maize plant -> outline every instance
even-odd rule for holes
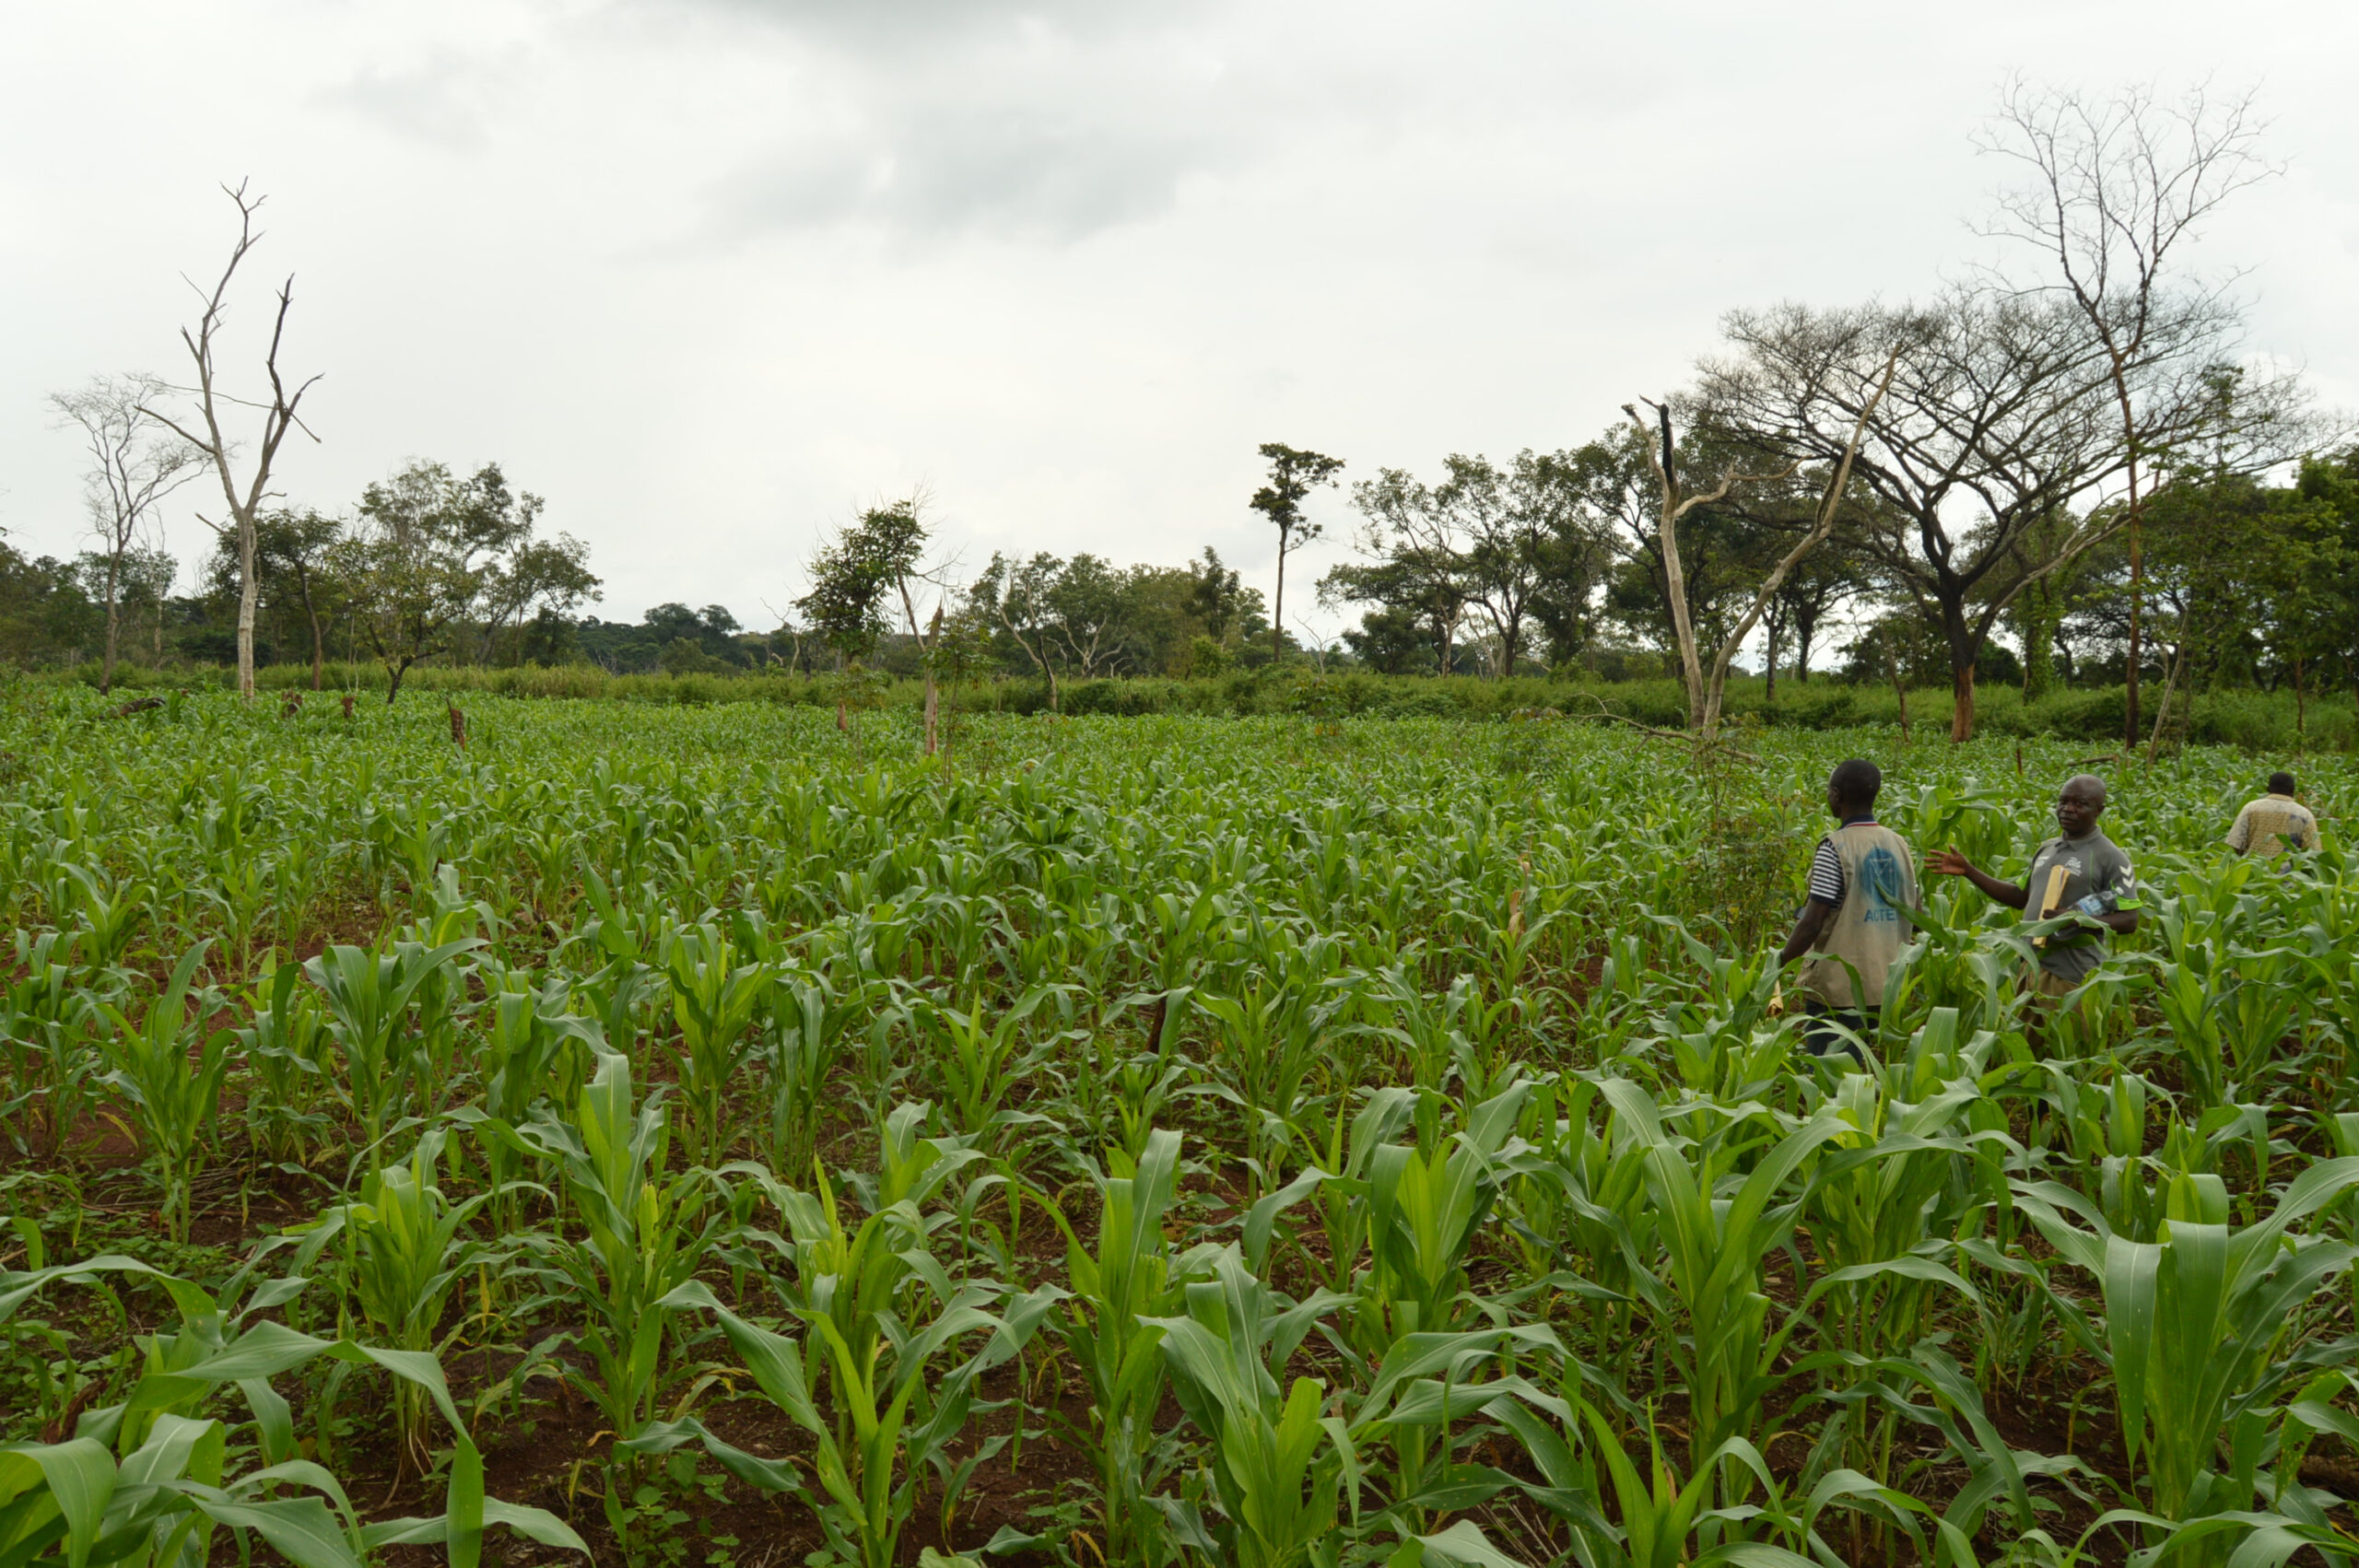
[[[13,1141],[21,1153],[31,1153],[37,1125],[50,1160],[62,1160],[87,1103],[98,1052],[94,1039],[104,1021],[90,975],[76,964],[79,936],[51,931],[34,935],[20,930],[16,937],[14,977],[0,993],[0,1049],[6,1052],[7,1078],[0,1106],[9,1116]]]
[[[244,1322],[248,1315],[290,1298],[287,1289],[260,1294],[238,1314],[226,1315],[205,1292],[128,1258],[103,1257],[29,1273],[0,1274],[0,1316],[52,1283],[85,1283],[101,1272],[158,1280],[181,1306],[184,1324],[179,1334],[152,1336],[142,1374],[122,1404],[82,1411],[72,1435],[57,1442],[0,1444],[0,1553],[14,1563],[205,1562],[216,1528],[252,1532],[299,1568],[357,1568],[381,1546],[440,1544],[452,1568],[475,1568],[487,1526],[502,1526],[542,1544],[589,1554],[572,1528],[541,1509],[509,1504],[485,1495],[482,1457],[450,1398],[440,1367],[432,1356],[303,1335],[273,1321]],[[450,1425],[455,1444],[442,1515],[363,1523],[335,1476],[299,1455],[288,1405],[270,1381],[320,1359],[380,1366],[431,1401]],[[198,1412],[209,1395],[225,1385],[237,1388],[251,1420],[234,1423]]]
[[[1053,1560],[1061,1564],[2031,1563],[2351,1561],[2359,1442],[2359,1199],[2357,879],[2340,842],[2353,788],[2324,753],[2306,780],[2328,843],[2278,859],[2234,856],[2217,842],[2258,783],[2244,754],[2197,745],[2128,769],[2040,736],[1911,749],[1877,731],[1771,724],[1702,764],[1625,726],[1356,715],[1419,687],[1262,671],[1199,694],[1250,714],[1030,717],[1018,683],[962,684],[942,666],[931,755],[922,710],[878,673],[668,679],[647,704],[566,696],[581,670],[498,671],[534,701],[469,690],[470,744],[426,706],[254,703],[201,689],[123,716],[71,682],[0,680],[0,891],[17,927],[0,1020],[0,1562],[198,1563],[234,1549],[341,1567],[412,1542],[474,1562],[504,1466],[571,1500],[602,1562]],[[1930,875],[1860,1055],[1814,1059],[1769,950],[1802,900],[1829,767],[1852,755],[1887,770],[1881,821],[2012,882],[2025,876],[2064,778],[2096,766],[2115,786],[2105,830],[2134,858],[2147,911],[2064,1000],[2029,994],[2043,925]],[[1069,710],[1161,690],[1086,684]],[[114,1479],[56,1468],[87,1437]],[[1813,715],[1864,700],[1838,684],[1806,693]],[[394,1521],[387,1486],[445,1513]]]
[[[831,1106],[830,1087],[841,1065],[853,1026],[871,1012],[876,1000],[874,990],[863,986],[840,994],[824,974],[805,972],[781,976],[777,982],[766,1049],[768,1110],[763,1128],[766,1156],[773,1171],[798,1171],[808,1166],[816,1153]]]
[[[1159,1445],[1155,1418],[1168,1387],[1159,1331],[1147,1319],[1180,1310],[1183,1286],[1207,1268],[1209,1248],[1176,1255],[1163,1233],[1167,1215],[1176,1197],[1181,1139],[1175,1130],[1151,1132],[1140,1160],[1116,1159],[1110,1175],[1092,1174],[1098,1202],[1098,1227],[1095,1246],[1088,1247],[1058,1213],[1067,1244],[1067,1291],[1058,1332],[1089,1394],[1087,1419],[1070,1437],[1091,1458],[1100,1492],[1099,1551],[1106,1562],[1131,1568],[1154,1568],[1167,1558],[1168,1536],[1150,1502],[1162,1477],[1150,1457]]]
[[[718,928],[709,925],[683,930],[673,936],[665,971],[682,1044],[675,1059],[697,1159],[707,1164],[718,1164],[734,1138],[727,1112],[729,1082],[752,1056],[757,1042],[757,1019],[769,1005],[774,977],[760,964],[736,964],[736,947]]]
[[[1041,1117],[1016,1107],[1013,1100],[1017,1085],[1040,1071],[1048,1054],[1048,1043],[1027,1044],[1024,1026],[1045,1005],[1053,1004],[1070,1017],[1070,999],[1063,987],[1030,990],[995,1018],[987,1021],[980,1000],[959,1009],[920,1000],[910,1008],[910,1016],[925,1047],[924,1059],[949,1124],[987,1153],[995,1152],[1009,1128],[1040,1122]]]
[[[514,1135],[524,1148],[554,1167],[572,1223],[523,1237],[549,1298],[571,1305],[583,1314],[575,1340],[589,1362],[567,1367],[566,1381],[593,1405],[618,1444],[632,1438],[654,1418],[659,1394],[674,1374],[663,1354],[671,1293],[692,1277],[728,1235],[733,1223],[726,1209],[713,1201],[706,1174],[666,1175],[670,1116],[659,1094],[636,1104],[628,1059],[601,1048],[595,1071],[569,1118],[545,1109]],[[628,1535],[624,1501],[629,1494],[628,1466],[609,1469],[604,1499],[608,1518],[619,1535]]]
[[[103,1008],[111,1028],[105,1048],[113,1069],[103,1079],[128,1106],[163,1197],[160,1214],[167,1235],[176,1242],[188,1239],[194,1181],[202,1171],[235,1037],[228,1029],[203,1030],[204,1000],[191,1000],[191,988],[209,945],[202,942],[183,954],[163,989],[153,998],[136,1024],[111,1004]]]
[[[304,970],[323,994],[341,1065],[332,1085],[359,1129],[366,1147],[373,1151],[382,1140],[391,1120],[417,1108],[412,1010],[422,989],[440,977],[444,965],[482,945],[479,939],[464,938],[434,948],[405,941],[372,950],[339,943],[304,963]]]
[[[365,1176],[357,1199],[331,1207],[309,1228],[293,1265],[307,1270],[333,1245],[340,1294],[352,1302],[376,1339],[402,1351],[439,1357],[462,1328],[437,1339],[445,1306],[484,1249],[467,1232],[468,1221],[494,1196],[488,1191],[453,1204],[434,1182],[434,1171],[445,1141],[438,1129],[422,1139],[406,1162],[383,1166]],[[397,1382],[394,1402],[396,1430],[409,1457],[422,1465],[426,1459],[427,1405],[423,1386]]]
[[[813,1492],[792,1464],[759,1459],[717,1439],[692,1417],[654,1425],[622,1445],[632,1452],[659,1453],[695,1438],[738,1479],[765,1491],[792,1493],[815,1510],[839,1556],[860,1568],[891,1568],[898,1560],[899,1541],[920,1502],[928,1470],[952,1500],[978,1463],[998,1451],[998,1442],[962,1460],[951,1455],[974,1407],[975,1385],[983,1374],[1017,1355],[1051,1304],[1047,1294],[1016,1298],[1002,1315],[988,1310],[999,1293],[987,1286],[968,1286],[935,1303],[932,1317],[909,1325],[889,1317],[863,1359],[826,1316],[814,1317],[811,1329],[829,1364],[834,1421],[820,1413],[802,1373],[805,1354],[792,1338],[760,1328],[729,1312],[699,1283],[692,1281],[666,1297],[665,1308],[710,1310],[761,1392],[816,1445],[813,1464],[819,1488]],[[980,1337],[981,1344],[961,1356],[958,1350]]]
[[[2142,1243],[2113,1233],[2095,1205],[2055,1183],[2020,1183],[2018,1199],[2062,1259],[2100,1282],[2104,1309],[2101,1331],[2076,1303],[2060,1297],[2059,1312],[2085,1349],[2113,1373],[2123,1449],[2132,1463],[2146,1456],[2149,1511],[2165,1522],[2248,1511],[2255,1495],[2277,1394],[2304,1369],[2297,1349],[2306,1305],[2359,1256],[2345,1243],[2290,1235],[2293,1225],[2359,1186],[2359,1158],[2316,1163],[2291,1184],[2270,1216],[2257,1224],[2232,1226],[2224,1187],[2185,1174],[2171,1176],[2160,1239]],[[2224,1561],[2233,1540],[2217,1538],[2203,1555]]]
[[[962,1140],[922,1136],[932,1106],[921,1102],[898,1106],[882,1130],[879,1171],[849,1175],[843,1184],[863,1212],[856,1224],[848,1226],[834,1185],[822,1177],[815,1195],[779,1184],[759,1169],[750,1172],[780,1212],[787,1225],[792,1276],[775,1282],[790,1308],[806,1322],[827,1318],[833,1337],[850,1347],[854,1365],[872,1363],[899,1299],[928,1283],[940,1294],[940,1265],[931,1256],[933,1238],[954,1223],[953,1213],[930,1209],[957,1173],[982,1158]],[[823,1336],[806,1340],[805,1384],[823,1390],[833,1369]]]
[[[247,1117],[258,1141],[281,1159],[299,1159],[328,1130],[324,1107],[328,1075],[334,1069],[325,1021],[314,996],[299,986],[303,972],[298,964],[280,964],[269,969],[246,997],[252,1022],[233,1033],[255,1092],[247,1107]]]

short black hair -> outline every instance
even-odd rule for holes
[[[1829,788],[1838,800],[1848,803],[1872,806],[1879,796],[1882,780],[1881,771],[1873,763],[1863,759],[1854,758],[1838,763],[1830,775]]]
[[[2287,772],[2280,771],[2272,774],[2268,780],[2268,789],[2272,793],[2290,795],[2295,793],[2296,784],[2294,776]]]

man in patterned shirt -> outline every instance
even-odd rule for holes
[[[1884,997],[1887,972],[1912,932],[1901,911],[1920,908],[1912,852],[1905,838],[1876,822],[1872,811],[1881,788],[1881,772],[1872,762],[1855,758],[1837,765],[1828,780],[1826,804],[1839,826],[1821,838],[1813,852],[1805,904],[1778,959],[1781,968],[1807,953],[1812,954],[1798,981],[1805,999],[1804,1045],[1815,1056],[1840,1048],[1859,1059],[1861,1054],[1849,1036],[1873,1033]]]
[[[2289,851],[2316,850],[2320,840],[2315,815],[2296,799],[2295,781],[2292,774],[2281,771],[2270,776],[2267,794],[2244,805],[2224,842],[2240,854],[2258,853],[2273,858]]]
[[[2075,922],[2041,937],[2037,965],[2023,977],[2025,986],[2048,1006],[2074,991],[2102,960],[2111,934],[2135,931],[2142,902],[2130,859],[2096,825],[2107,805],[2107,789],[2101,778],[2085,773],[2066,781],[2055,810],[2060,834],[2037,847],[2025,884],[2004,883],[1978,869],[1954,848],[1936,851],[1928,857],[1927,870],[1934,874],[1963,875],[1991,900],[2023,911],[2035,922],[2070,914]]]

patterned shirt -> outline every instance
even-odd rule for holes
[[[2291,795],[2272,793],[2245,804],[2224,842],[2240,853],[2259,853],[2271,857],[2291,850],[2309,850],[2318,848],[2318,829],[2314,814]]]
[[[1844,903],[1847,890],[1843,866],[1831,836],[1823,836],[1816,846],[1809,871],[1808,895],[1811,901],[1838,907]],[[1872,814],[1845,820],[1840,825],[1847,827],[1859,824],[1874,824]]]

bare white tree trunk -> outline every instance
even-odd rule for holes
[[[241,579],[237,632],[239,692],[249,700],[254,690],[254,629],[259,591],[256,570],[258,516],[270,492],[271,471],[288,431],[302,427],[297,411],[304,395],[319,379],[315,374],[289,392],[277,364],[286,319],[291,307],[292,275],[279,287],[274,328],[264,365],[271,397],[267,404],[250,403],[219,391],[216,338],[225,324],[227,294],[240,265],[259,239],[252,223],[264,198],[248,195],[246,183],[224,188],[241,213],[241,233],[194,329],[183,328],[181,334],[196,369],[196,385],[185,390],[195,397],[204,434],[197,434],[145,404],[141,411],[188,440],[211,463],[220,482],[230,521],[225,532],[234,529]],[[242,487],[233,470],[235,445],[224,430],[224,405],[262,409],[262,434],[252,453],[252,471]]]
[[[1687,701],[1690,729],[1708,741],[1717,731],[1718,702],[1708,703],[1706,679],[1687,603],[1684,568],[1676,532],[1677,524],[1689,511],[1722,499],[1739,484],[1773,482],[1792,474],[1799,465],[1791,463],[1777,474],[1752,475],[1729,472],[1710,492],[1682,497],[1679,493],[1672,418],[1669,405],[1644,399],[1656,411],[1658,429],[1651,431],[1632,404],[1624,408],[1637,428],[1661,492],[1657,532],[1672,626]]]
[[[1657,411],[1661,447],[1658,455],[1643,420],[1626,404],[1625,409],[1641,432],[1662,492],[1659,533],[1674,629],[1689,698],[1690,726],[1706,743],[1716,738],[1719,726],[1729,670],[1737,652],[1797,564],[1831,533],[1848,477],[1870,419],[1897,371],[1899,356],[1896,349],[1888,359],[1882,380],[1860,413],[1811,531],[1781,559],[1762,582],[1750,604],[1716,652],[1708,674],[1702,663],[1685,599],[1684,572],[1675,529],[1676,521],[1692,509],[1721,499],[1739,484],[1773,482],[1795,472],[1798,462],[1775,474],[1749,475],[1729,472],[1712,492],[1682,499],[1678,497],[1670,410],[1666,404],[1649,403]]]

